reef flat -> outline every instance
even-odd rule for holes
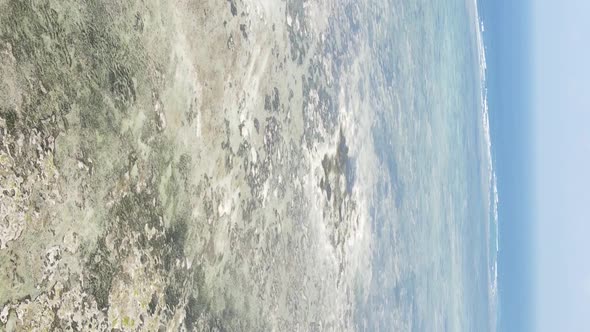
[[[352,330],[355,296],[368,286],[358,273],[368,270],[370,251],[363,192],[355,189],[357,147],[349,144],[355,127],[348,125],[346,108],[353,103],[342,91],[364,90],[367,83],[360,75],[344,75],[361,60],[359,8],[353,1],[188,1],[44,1],[0,0],[0,328],[7,331],[92,330],[209,330],[213,331],[310,330]]]

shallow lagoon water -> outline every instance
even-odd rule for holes
[[[45,330],[49,328],[91,330],[330,330],[389,331],[478,330],[495,329],[494,196],[485,96],[480,24],[474,2],[451,0],[434,4],[424,1],[323,1],[319,2],[225,1],[37,2],[2,0],[0,4],[0,122],[1,130],[0,163],[2,198],[0,205],[0,323],[5,330]]]

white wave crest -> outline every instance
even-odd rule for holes
[[[488,102],[488,94],[486,82],[486,74],[487,68],[486,57],[486,53],[483,36],[485,30],[484,23],[479,14],[478,7],[478,0],[473,0],[474,11],[476,22],[476,32],[479,60],[480,81],[481,87],[480,92],[482,116],[482,123],[484,146],[484,152],[487,163],[487,183],[489,190],[488,194],[489,196],[488,203],[489,211],[488,215],[490,219],[487,226],[488,268],[488,288],[489,304],[490,330],[495,331],[497,322],[498,288],[497,254],[499,249],[498,224],[498,196],[497,183],[492,152],[492,143],[490,131],[490,124]]]

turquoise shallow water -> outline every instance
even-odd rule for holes
[[[479,21],[471,3],[450,0],[435,2],[419,1],[373,2],[373,19],[368,20],[369,38],[372,42],[374,63],[370,66],[371,110],[375,115],[372,137],[380,171],[371,208],[373,239],[373,259],[371,291],[369,296],[361,301],[357,322],[360,330],[465,331],[481,331],[494,329],[495,323],[495,219],[490,199],[493,195],[486,110],[484,102],[481,49],[479,45]]]

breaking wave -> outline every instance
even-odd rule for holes
[[[497,183],[492,152],[492,143],[490,131],[490,125],[488,101],[488,93],[486,81],[486,73],[487,69],[486,58],[486,53],[483,36],[485,29],[484,23],[478,11],[478,0],[474,0],[474,7],[476,20],[476,32],[479,60],[480,82],[480,91],[482,118],[482,123],[485,159],[487,163],[487,183],[489,190],[489,198],[488,202],[489,214],[489,221],[487,226],[488,256],[488,285],[490,324],[490,330],[496,330],[498,297],[498,285],[497,254],[499,249],[498,226],[498,196]]]

